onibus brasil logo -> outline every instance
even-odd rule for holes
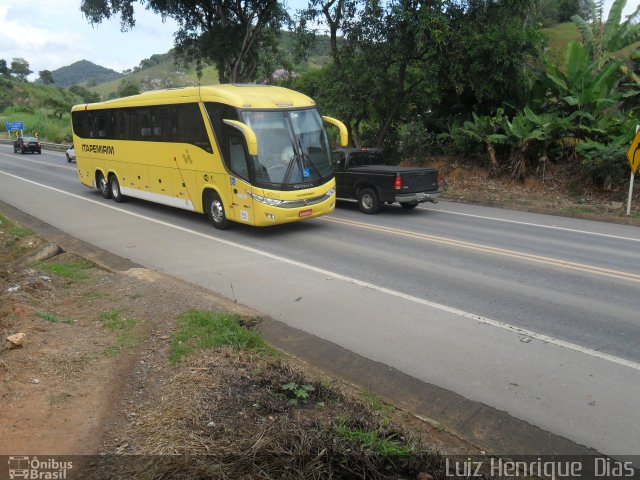
[[[9,470],[9,478],[12,480],[18,478],[40,480],[63,480],[67,479],[67,471],[73,468],[73,462],[67,461],[61,461],[51,458],[41,460],[37,457],[21,456],[9,456],[8,462]]]

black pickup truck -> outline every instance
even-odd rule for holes
[[[367,148],[342,148],[333,151],[333,167],[336,181],[337,197],[341,199],[356,199],[361,212],[372,214],[377,213],[383,203],[393,203],[398,202],[405,209],[413,209],[420,203],[429,201],[435,203],[441,192],[439,175],[437,170],[432,168],[404,167],[385,165],[383,154],[380,149]]]

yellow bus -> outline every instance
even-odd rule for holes
[[[79,179],[86,186],[99,189],[103,197],[120,202],[128,196],[207,214],[215,228],[226,229],[231,221],[262,227],[330,214],[335,209],[335,183],[331,162],[331,152],[323,120],[340,128],[340,144],[346,146],[348,139],[346,127],[336,119],[321,116],[313,100],[302,94],[282,87],[255,85],[218,85],[161,90],[99,103],[78,105],[72,108],[73,135]]]

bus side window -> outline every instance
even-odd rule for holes
[[[249,178],[247,160],[247,156],[245,150],[245,139],[239,132],[234,131],[229,127],[224,130],[227,135],[229,150],[228,156],[230,165],[230,170],[238,176],[248,180]]]
[[[224,162],[228,169],[232,169],[228,155],[229,147],[229,142],[228,135],[230,131],[228,127],[223,123],[223,119],[235,120],[239,120],[239,119],[236,109],[223,104],[211,102],[206,102],[205,106],[217,144],[220,149]]]
[[[149,110],[145,109],[140,112],[140,132],[141,140],[151,140],[152,131],[151,124],[151,115]]]

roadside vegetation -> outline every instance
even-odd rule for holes
[[[0,60],[0,131],[7,120],[26,120],[26,133],[39,132],[42,139],[69,142],[70,134],[68,111],[72,104],[135,94],[145,90],[202,83],[233,82],[277,83],[306,93],[316,100],[323,113],[341,119],[348,125],[354,145],[383,147],[392,161],[427,165],[443,158],[485,169],[489,176],[523,182],[532,177],[545,181],[549,169],[562,164],[589,190],[608,192],[625,191],[629,173],[625,152],[633,136],[640,106],[640,9],[623,19],[628,0],[615,0],[607,13],[602,0],[484,0],[420,2],[393,0],[372,3],[361,0],[311,0],[306,8],[290,14],[278,2],[261,9],[250,3],[242,5],[242,16],[225,3],[208,24],[199,13],[202,2],[164,2],[151,0],[147,8],[179,22],[173,51],[152,56],[114,81],[102,84],[88,82],[65,89],[55,86],[56,72],[41,71],[38,85],[26,81],[30,66],[22,59]],[[83,0],[80,9],[93,25],[114,14],[121,13],[123,25],[134,27],[133,0],[117,1]],[[239,35],[228,35],[229,29],[218,29],[215,22],[232,23]]]

